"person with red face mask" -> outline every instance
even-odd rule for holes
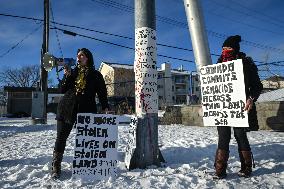
[[[247,136],[247,131],[255,131],[259,129],[259,128],[255,103],[261,93],[263,87],[258,74],[258,70],[252,59],[252,58],[246,56],[246,54],[240,51],[241,36],[235,35],[227,38],[224,42],[222,48],[222,53],[217,62],[220,63],[234,60],[238,59],[242,59],[243,66],[243,70],[245,85],[245,90],[247,101],[244,110],[248,112],[249,128],[239,127],[233,127],[234,132],[234,136],[237,142],[240,161],[241,163],[241,170],[237,173],[241,177],[250,177],[252,170],[252,166],[254,165],[253,158],[249,142]],[[214,162],[215,170],[214,179],[221,179],[227,176],[226,172],[228,157],[229,159],[229,145],[231,137],[231,128],[227,126],[217,126],[218,136],[218,146],[215,157],[215,164]]]

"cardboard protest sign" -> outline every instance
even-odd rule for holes
[[[132,116],[128,131],[128,139],[126,148],[125,163],[127,168],[129,169],[131,160],[131,156],[132,157],[136,147],[136,132],[138,120],[136,116]]]
[[[119,115],[104,114],[78,113],[77,117],[75,147],[74,153],[73,164],[72,177],[77,178],[84,180],[100,180],[108,178],[116,175],[117,169],[117,153],[118,137],[118,133]]]
[[[201,67],[200,72],[201,89],[202,97],[203,120],[205,126],[219,126],[242,127],[249,127],[248,122],[248,116],[246,111],[243,111],[246,101],[245,87],[244,80],[242,59],[237,59],[237,60],[211,65]]]

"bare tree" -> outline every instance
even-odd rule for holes
[[[0,81],[1,85],[19,87],[36,87],[36,85],[40,78],[40,66],[38,65],[29,65],[21,68],[8,68],[0,72]]]

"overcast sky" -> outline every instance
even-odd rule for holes
[[[284,4],[284,0],[201,0],[211,54],[220,54],[222,44],[226,36],[238,34],[242,36],[241,50],[258,62],[272,62],[284,60],[284,15],[283,10]],[[55,22],[124,36],[134,38],[134,13],[133,15],[134,0],[59,0],[61,1],[50,0],[52,11],[50,14],[50,21],[53,21],[52,13],[53,13]],[[0,69],[7,67],[19,67],[23,65],[39,64],[40,60],[40,51],[43,38],[42,35],[42,22],[24,19],[2,16],[0,15]],[[57,30],[57,39],[55,30],[51,28],[50,35],[49,52],[58,57],[71,57],[75,58],[77,49],[84,47],[89,48],[93,53],[97,69],[102,61],[119,63],[124,64],[133,64],[134,58],[134,51],[124,48],[115,46],[98,41],[78,36],[74,37]],[[184,7],[183,0],[156,0],[157,30],[157,43],[192,49]],[[43,0],[0,0],[0,14],[5,14],[43,19]],[[130,47],[134,47],[134,41],[130,39],[121,38],[113,36],[71,27],[56,25],[56,27],[99,39]],[[193,52],[158,46],[158,54],[189,60],[194,60]],[[180,61],[174,59],[158,57],[158,66],[164,62],[170,62],[173,68],[177,68],[181,66],[190,71],[195,70],[195,63]],[[284,71],[283,66],[279,67],[271,66],[270,72],[283,75]],[[263,76],[268,75],[268,72],[259,72]],[[217,58],[216,56],[211,57],[215,64]],[[16,43],[20,43],[14,49],[10,50]],[[55,79],[53,70],[50,75]],[[258,69],[268,69],[262,66]],[[54,28],[53,23],[49,27]],[[280,64],[284,65],[284,61]]]

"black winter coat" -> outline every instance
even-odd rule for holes
[[[75,96],[75,102],[74,107],[72,111],[72,122],[74,123],[75,122],[77,113],[97,113],[96,98],[96,94],[97,94],[103,110],[106,108],[109,108],[107,97],[107,91],[104,79],[100,72],[94,69],[90,69],[86,77],[86,86],[84,90],[84,94],[79,94]],[[61,82],[61,86],[60,87],[61,93],[65,93],[71,90],[75,91],[75,82],[76,78],[78,75],[78,69],[76,66],[71,72],[71,76],[64,76]],[[68,108],[72,108],[70,107],[65,107]]]
[[[245,87],[245,91],[247,99],[251,96],[254,100],[254,102],[256,102],[261,93],[263,86],[261,82],[258,74],[258,70],[251,57],[247,57],[245,53],[241,52],[239,52],[236,57],[236,59],[242,59],[243,64],[243,68]],[[257,116],[256,107],[254,103],[253,106],[248,115],[249,125],[249,130],[254,131],[258,130],[259,128]],[[218,60],[218,64],[222,62],[222,59],[221,56]]]

